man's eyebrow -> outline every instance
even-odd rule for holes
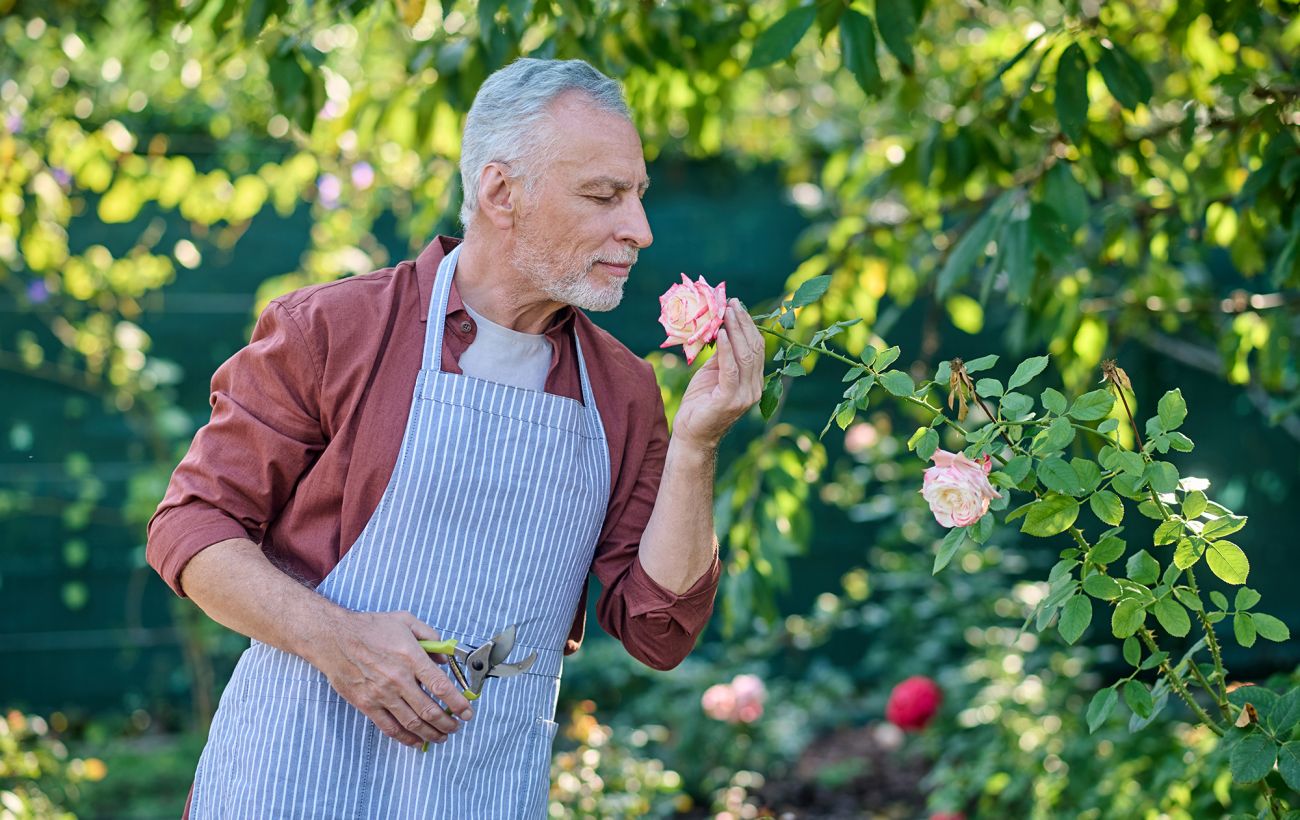
[[[631,190],[633,186],[628,180],[607,176],[599,176],[584,182],[580,185],[579,190],[589,190],[606,188],[621,192]],[[637,186],[639,194],[644,194],[650,185],[650,181],[647,177]]]

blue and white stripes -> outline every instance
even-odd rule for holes
[[[446,636],[476,647],[510,624],[519,625],[511,662],[536,652],[538,659],[526,674],[487,682],[472,719],[445,743],[431,745],[426,754],[388,738],[332,689],[324,675],[301,659],[256,641],[244,653],[224,694],[197,772],[191,807],[192,817],[502,818],[543,816],[546,812],[551,747],[564,647],[604,518],[610,491],[610,456],[579,345],[578,356],[584,402],[440,371],[443,317],[459,247],[439,266],[426,332],[424,359],[398,460],[380,504],[357,541],[317,590],[327,598],[356,611],[408,610]]]

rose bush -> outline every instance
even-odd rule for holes
[[[704,346],[715,339],[723,322],[727,300],[724,281],[716,287],[709,286],[702,276],[692,283],[683,272],[681,283],[674,285],[660,297],[661,313],[659,320],[668,336],[661,348],[682,344],[688,364],[692,363]]]
[[[900,348],[866,345],[854,356],[832,349],[827,342],[861,320],[841,320],[804,338],[794,337],[798,310],[818,300],[829,289],[829,274],[807,280],[772,311],[755,317],[763,331],[778,342],[759,408],[771,426],[788,384],[825,358],[846,364],[845,389],[821,434],[834,425],[846,430],[882,391],[919,415],[922,422],[906,445],[922,459],[936,461],[921,490],[937,520],[950,527],[935,557],[933,572],[940,572],[964,547],[986,543],[996,526],[992,512],[1004,512],[1002,523],[1020,522],[1020,532],[1045,539],[1068,534],[1070,541],[1047,576],[1048,590],[1024,624],[1042,631],[1053,624],[1066,643],[1076,643],[1093,622],[1094,601],[1109,609],[1107,621],[1132,672],[1095,694],[1085,715],[1091,731],[1103,724],[1123,700],[1141,729],[1176,696],[1229,751],[1233,781],[1258,787],[1264,817],[1282,817],[1289,805],[1270,784],[1274,774],[1289,788],[1300,792],[1300,688],[1229,695],[1216,624],[1231,616],[1234,638],[1245,648],[1259,639],[1289,641],[1289,627],[1275,616],[1252,610],[1262,597],[1245,585],[1251,565],[1243,549],[1227,538],[1245,527],[1246,519],[1207,496],[1208,480],[1180,474],[1169,453],[1191,451],[1195,443],[1179,430],[1189,411],[1180,390],[1167,391],[1141,433],[1132,410],[1133,389],[1127,374],[1112,361],[1102,362],[1102,387],[1072,398],[1048,385],[1034,398],[1027,389],[1049,366],[1048,355],[1022,360],[1005,379],[975,375],[996,367],[998,355],[941,363],[929,379],[893,367]],[[1156,523],[1149,549],[1130,547],[1124,524],[1129,506]],[[1201,564],[1226,584],[1239,587],[1232,602],[1217,590],[1204,600],[1194,572]],[[1161,635],[1187,639],[1194,622],[1205,635],[1178,658],[1160,644]],[[966,445],[960,453],[939,452],[941,427]],[[1013,492],[1024,493],[1027,502],[1007,511]],[[1080,519],[1085,504],[1101,530]],[[977,482],[986,465],[987,491]],[[1208,653],[1208,664],[1197,661],[1200,652]]]

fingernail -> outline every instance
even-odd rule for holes
[[[472,708],[467,708],[460,713],[460,717],[464,720],[468,720],[472,718],[474,714]]]

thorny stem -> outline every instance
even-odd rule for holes
[[[1169,664],[1167,660],[1160,662],[1159,667],[1166,677],[1174,691],[1180,696],[1198,718],[1205,724],[1218,736],[1223,736],[1224,731],[1195,700],[1187,689],[1181,678]],[[1139,633],[1141,639],[1153,654],[1159,650],[1149,629],[1143,627]]]
[[[1207,640],[1215,667],[1219,691],[1219,700],[1222,709],[1227,702],[1226,676],[1222,661],[1220,646],[1214,628],[1203,611],[1197,611],[1197,616],[1206,632]],[[1192,566],[1186,570],[1189,587],[1194,595],[1199,599],[1200,595]]]
[[[1117,384],[1114,389],[1120,399],[1134,434],[1138,452],[1144,452],[1144,446],[1133,416],[1124,393],[1124,389]]]

